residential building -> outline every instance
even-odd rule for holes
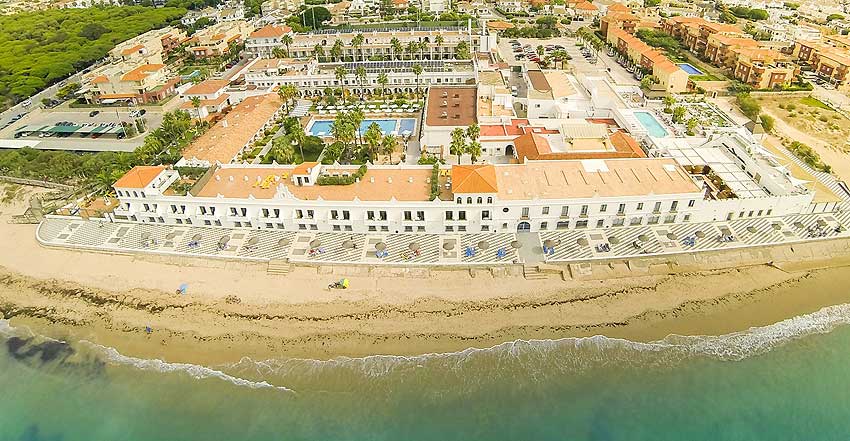
[[[112,62],[124,62],[140,64],[162,64],[167,56],[176,49],[187,39],[185,32],[179,29],[171,27],[167,28],[152,30],[116,45],[109,53]]]
[[[603,36],[607,38],[608,28],[618,28],[630,34],[634,34],[636,27],[641,23],[642,18],[630,12],[621,12],[617,10],[613,10],[609,9],[609,12],[600,19],[600,30]],[[616,5],[620,5],[618,2]]]
[[[736,79],[756,89],[771,89],[788,85],[794,80],[799,72],[799,67],[795,64],[790,62],[788,56],[774,50],[762,48],[739,48],[734,50],[736,63],[733,74]]]
[[[274,49],[286,49],[283,40],[284,35],[294,36],[292,30],[289,26],[278,26],[269,24],[251,33],[246,40],[245,45],[245,54],[252,57],[270,58],[274,58]]]
[[[588,1],[583,1],[577,4],[576,4],[574,8],[577,19],[587,21],[592,21],[596,18],[600,16],[599,8],[592,3]]]
[[[686,91],[688,87],[688,74],[671,61],[659,51],[649,46],[642,41],[619,28],[608,29],[607,42],[613,46],[617,52],[628,59],[632,64],[637,65],[647,74],[651,74],[656,81],[653,90],[666,93],[680,93]]]
[[[848,70],[850,70],[850,50],[840,46],[835,46],[820,42],[814,42],[802,40],[796,40],[792,52],[792,58],[797,61],[802,65],[807,66],[821,77],[843,89],[848,88]],[[832,44],[836,44],[834,39]]]
[[[228,80],[207,79],[191,87],[181,94],[181,98],[183,101],[181,108],[189,113],[192,118],[199,119],[210,119],[213,115],[220,114],[228,109],[230,105],[235,103],[230,102],[230,96],[226,91],[229,84]]]
[[[82,95],[91,103],[109,104],[120,102],[139,104],[157,102],[175,93],[175,88],[180,80],[179,76],[174,75],[165,64],[146,64],[138,65],[127,63],[117,63],[99,67],[84,77]]]
[[[206,58],[219,57],[227,54],[232,46],[242,43],[250,33],[251,29],[249,24],[244,21],[230,21],[217,23],[211,26],[198,31],[187,40],[187,44],[186,51],[196,58]]]

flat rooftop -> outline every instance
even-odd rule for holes
[[[369,168],[366,174],[359,182],[349,185],[324,185],[298,186],[291,181],[292,172],[297,166],[282,166],[280,167],[227,167],[216,170],[211,178],[194,196],[201,197],[216,197],[220,195],[226,198],[247,198],[251,196],[257,199],[271,199],[289,192],[297,199],[308,200],[351,201],[357,198],[362,201],[388,201],[392,199],[399,201],[430,201],[430,180],[433,170],[429,167],[399,169],[395,168]],[[328,167],[322,169],[324,173],[332,174],[356,173],[357,167],[338,168]],[[278,189],[281,184],[286,191]]]
[[[647,195],[700,193],[701,189],[673,159],[641,158],[643,159],[600,159],[561,161],[546,161],[528,162],[524,164],[495,166],[499,198],[506,200],[545,199],[566,199],[579,198],[637,196]]]
[[[468,126],[477,122],[477,86],[468,87],[433,87],[429,88],[426,111],[426,124],[433,127],[442,126]]]

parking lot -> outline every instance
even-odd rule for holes
[[[0,131],[0,148],[5,140],[14,140],[19,142],[5,143],[10,146],[17,145],[30,141],[34,148],[89,151],[131,151],[143,143],[145,134],[137,135],[131,138],[119,139],[115,133],[120,131],[120,121],[131,123],[135,120],[129,115],[133,108],[117,107],[83,108],[73,109],[66,106],[55,109],[36,109]],[[145,108],[145,114],[140,117],[146,119],[148,131],[158,128],[162,120],[162,110],[158,108]],[[59,133],[48,136],[36,132],[27,136],[15,138],[15,134],[23,127],[32,128],[52,127],[57,125]],[[66,132],[63,128],[69,128]]]

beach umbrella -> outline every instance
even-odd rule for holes
[[[731,230],[727,227],[722,227],[721,229],[721,233],[724,235],[730,235],[732,234]]]
[[[783,228],[782,227],[780,224],[775,222],[776,223],[772,223],[772,228],[777,231],[779,231]]]
[[[477,247],[481,250],[485,250],[489,249],[490,245],[486,240],[482,240],[477,243]]]
[[[378,251],[382,251],[386,249],[387,247],[387,245],[383,242],[379,242],[375,244],[375,249]]]
[[[748,226],[746,229],[749,233],[754,234],[758,231],[757,230],[754,226]]]
[[[577,240],[577,244],[581,246],[588,246],[589,244],[588,240],[585,238],[580,238]]]
[[[228,235],[226,235],[222,237],[219,242],[220,245],[224,245],[228,243],[230,240],[230,236]]]
[[[620,243],[620,239],[619,238],[615,236],[611,236],[610,238],[609,236],[609,241],[611,244],[615,244],[615,245]]]
[[[251,246],[255,245],[259,243],[259,238],[255,236],[248,240],[248,241],[246,244],[246,245]]]
[[[171,240],[169,239],[174,239],[177,235],[177,233],[175,232],[169,232],[165,237],[165,238]]]
[[[645,242],[649,240],[648,236],[644,235],[646,234],[642,234],[638,236],[638,240],[642,242]]]
[[[827,226],[827,222],[826,221],[822,219],[818,219],[817,221],[817,225],[820,227],[825,227]]]
[[[522,247],[522,243],[516,240],[511,242],[511,247],[515,249],[519,249]]]
[[[283,247],[284,247],[290,244],[290,243],[289,239],[285,238],[283,238],[278,241],[278,246]]]
[[[321,246],[321,241],[318,239],[313,239],[309,244],[310,247],[315,248]]]
[[[803,223],[798,221],[796,222],[794,222],[793,225],[794,227],[799,228],[801,229],[805,227]]]
[[[697,230],[699,231],[696,231],[695,236],[699,238],[703,238],[707,235],[701,230]]]
[[[420,245],[419,244],[415,242],[411,242],[408,247],[411,251],[416,251],[420,249]]]
[[[142,233],[141,234],[141,238],[142,240],[146,240],[150,238],[151,236],[152,235],[148,232],[144,232]]]
[[[200,234],[196,234],[192,237],[192,241],[200,241],[202,239],[202,235]]]
[[[448,241],[443,243],[443,249],[447,251],[449,251],[453,250],[455,245],[454,242],[448,242]]]
[[[672,232],[671,232],[666,235],[666,237],[670,240],[677,240],[677,238],[678,238],[676,234]]]
[[[543,246],[547,248],[551,248],[555,246],[555,242],[554,241],[550,239],[546,239],[543,243]]]
[[[354,242],[351,240],[346,240],[342,242],[341,247],[344,249],[353,249],[354,247]]]

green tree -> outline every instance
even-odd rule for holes
[[[324,48],[322,45],[318,44],[314,47],[313,53],[316,58],[316,62],[321,62],[324,55]]]
[[[288,59],[290,56],[290,46],[293,42],[293,38],[290,34],[286,34],[282,37],[281,42],[285,45],[286,49],[286,55]]]
[[[760,113],[761,109],[760,105],[756,99],[749,95],[749,93],[739,93],[736,97],[736,102],[743,114],[750,118],[751,120],[756,121]]]
[[[316,6],[305,9],[301,14],[299,21],[309,28],[318,29],[327,21],[331,20],[331,14],[328,9],[322,6]]]
[[[470,154],[471,158],[471,163],[475,163],[478,157],[480,157],[482,153],[482,148],[481,143],[477,140],[472,140],[466,147],[466,153]]]
[[[397,59],[400,60],[403,54],[403,47],[399,39],[395,37],[392,37],[390,44],[392,51],[393,56]]]
[[[417,90],[417,95],[421,95],[420,92],[420,83],[419,79],[421,75],[423,72],[423,67],[419,64],[417,63],[412,66],[412,72],[414,73],[416,82]]]
[[[387,162],[391,162],[391,156],[395,149],[397,145],[397,138],[391,134],[387,134],[383,136],[380,148],[381,154],[387,155]]]
[[[455,128],[451,133],[450,154],[457,155],[457,162],[459,165],[461,161],[461,157],[466,151],[466,136],[465,131],[461,128]]]
[[[434,42],[438,51],[438,55],[439,59],[443,59],[442,47],[445,41],[443,35],[439,34],[435,37]]]
[[[376,122],[371,123],[363,135],[363,140],[366,148],[368,156],[373,163],[377,162],[377,158],[380,151],[382,140],[382,131]]]
[[[202,122],[201,121],[201,117],[199,109],[200,109],[201,105],[201,99],[197,96],[193,96],[190,100],[193,108],[195,109],[197,117],[198,117],[198,123]]]
[[[341,61],[342,59],[343,48],[343,44],[341,40],[337,39],[334,43],[330,51],[331,57],[336,61]]]
[[[686,132],[688,136],[694,136],[695,134],[695,129],[697,128],[698,124],[698,120],[694,118],[689,118],[686,122]]]
[[[381,95],[385,97],[386,95],[386,87],[388,83],[389,85],[388,75],[384,72],[383,72],[378,75],[377,80],[378,83],[381,87]]]
[[[678,106],[674,108],[673,107],[672,118],[673,122],[678,123],[684,122],[684,118],[686,114],[686,109],[682,106]]]
[[[455,51],[455,58],[461,60],[467,60],[471,59],[471,56],[467,42],[462,41],[457,44]]]
[[[365,66],[358,66],[355,70],[355,77],[357,81],[360,88],[360,93],[361,101],[365,100],[365,93],[366,89],[365,86],[367,78],[367,72]]]
[[[361,61],[363,61],[363,55],[361,49],[364,42],[365,38],[362,33],[357,33],[352,39],[351,44],[354,51],[360,54]]]
[[[344,81],[348,74],[347,69],[343,66],[339,66],[335,68],[334,73],[335,77],[339,84],[342,91],[342,98],[344,102],[346,99],[345,88]]]
[[[771,115],[765,114],[761,114],[759,117],[762,126],[766,132],[772,132],[775,127],[775,119]]]

